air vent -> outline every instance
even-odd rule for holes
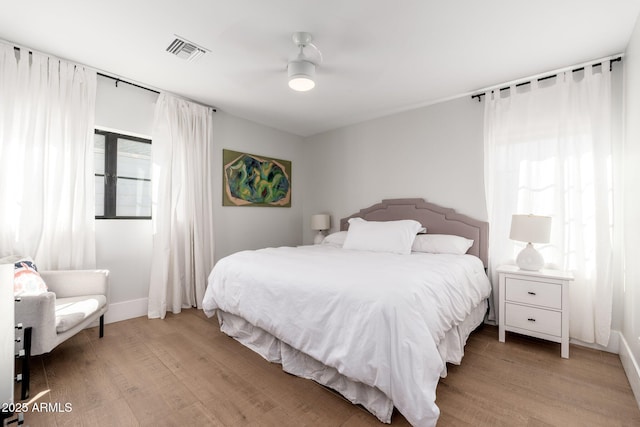
[[[176,37],[167,48],[166,51],[175,55],[180,58],[185,59],[189,61],[194,61],[204,55],[208,50],[184,39],[178,36]]]

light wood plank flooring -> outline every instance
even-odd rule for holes
[[[29,404],[46,402],[72,405],[70,412],[28,412],[25,419],[30,426],[303,426],[383,426],[376,418],[314,382],[291,376],[220,332],[216,320],[206,318],[199,310],[187,310],[178,315],[168,315],[166,320],[134,319],[106,325],[104,338],[99,340],[96,328],[84,331],[46,355],[33,358],[31,398]],[[462,366],[449,366],[449,375],[440,381],[437,391],[437,403],[442,411],[438,426],[640,426],[640,412],[617,356],[572,345],[570,359],[561,359],[559,345],[508,333],[506,344],[498,343],[496,327],[486,326],[470,336]],[[409,425],[397,411],[392,418],[392,426]]]

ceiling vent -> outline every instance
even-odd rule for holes
[[[208,50],[184,39],[178,36],[174,36],[176,37],[166,49],[166,51],[175,55],[180,58],[185,59],[189,61],[194,61],[204,55]]]

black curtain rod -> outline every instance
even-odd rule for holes
[[[129,82],[115,77],[98,72],[97,71],[97,75],[115,80],[115,81],[116,88],[119,82],[125,83],[133,86],[159,94],[160,92]],[[17,51],[21,51],[21,47],[14,46],[14,50]],[[29,51],[29,55],[33,52]]]
[[[115,80],[115,81],[116,88],[119,82],[125,83],[142,89],[150,91],[157,94],[161,93],[155,90],[132,83],[115,77],[98,72],[97,71],[97,75]],[[14,46],[14,50],[20,52],[21,48],[17,46]],[[32,54],[31,50],[27,53]]]
[[[609,60],[610,70],[611,72],[614,61],[615,62],[621,61],[622,57],[618,57]],[[557,74],[553,74],[548,76],[542,77],[537,79],[537,81],[543,81],[557,76]],[[481,93],[470,96],[473,98],[478,98],[478,102],[481,102],[481,97],[485,95],[485,93]],[[519,83],[514,86],[518,87],[530,84],[532,82],[530,81]],[[581,67],[570,71],[574,72],[583,71],[585,67]],[[511,86],[507,86],[499,89],[501,91],[508,90]],[[602,66],[602,62],[592,64],[592,66]]]
[[[115,84],[117,88],[118,84],[119,83],[123,83],[139,88],[158,94],[160,94],[160,92],[128,81],[115,77],[98,72],[97,75],[115,80]],[[211,108],[212,112],[217,112],[216,108],[210,107],[211,106],[206,106],[207,108]]]
[[[160,94],[160,92],[140,85],[115,77],[98,72],[97,71],[97,75],[115,80],[115,86],[117,87],[119,82],[123,83],[142,89],[158,94]]]
[[[160,92],[140,85],[115,77],[105,74],[98,72],[97,71],[97,75],[114,80],[115,80],[115,86],[117,87],[119,82],[123,83],[142,89],[158,94],[160,94]],[[17,46],[14,46],[14,50],[20,52],[21,48]],[[213,112],[218,112],[215,108],[207,106],[209,108],[211,108]],[[29,55],[33,52],[29,51]]]

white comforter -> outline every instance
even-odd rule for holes
[[[434,426],[440,414],[435,402],[435,392],[439,377],[446,367],[436,347],[447,330],[461,322],[478,303],[489,295],[490,285],[480,260],[470,255],[440,255],[417,253],[402,255],[347,250],[327,245],[273,248],[237,253],[220,260],[211,272],[203,303],[204,312],[210,317],[219,309],[242,317],[288,344],[338,371],[351,379],[376,387],[386,394],[411,424],[417,426]]]

